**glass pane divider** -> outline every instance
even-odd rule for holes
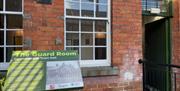
[[[17,29],[6,29],[6,31],[22,31],[23,29],[24,28],[21,28]]]
[[[81,51],[81,45],[80,47],[81,43],[81,32],[80,34],[81,30],[81,20],[79,20],[79,60],[81,60],[82,59],[81,54],[82,56]],[[81,10],[80,11],[80,16],[81,14]],[[81,4],[80,7],[81,8]]]
[[[9,47],[11,48],[12,47],[18,47],[16,48],[21,47],[23,47],[23,45],[7,45],[5,46],[6,48]]]
[[[95,60],[95,46],[94,48],[95,44],[95,21],[93,21],[93,60]]]
[[[66,33],[79,33],[79,31],[66,31]]]
[[[80,19],[93,20],[108,20],[108,18],[98,17],[90,17],[78,16],[72,16],[66,15],[66,18],[73,19]]]
[[[23,15],[23,12],[18,12],[6,11],[0,11],[0,14],[7,14],[12,15],[10,14],[17,15]]]

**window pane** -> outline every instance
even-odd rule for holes
[[[75,2],[66,2],[66,13],[67,15],[78,16],[80,15],[80,4]]]
[[[4,28],[4,15],[0,15],[0,29]]]
[[[107,0],[96,0],[96,3],[100,3],[107,4]]]
[[[77,47],[67,47],[66,50],[73,50],[78,51],[79,54],[79,48]]]
[[[92,3],[95,1],[93,0],[81,0],[81,2],[85,2]]]
[[[0,62],[4,62],[4,48],[0,47]]]
[[[66,38],[66,43],[67,41],[66,45],[68,46],[77,45],[75,46],[79,45],[79,34],[77,33],[67,33]]]
[[[95,24],[95,28],[96,32],[106,32],[106,21],[96,21]]]
[[[65,0],[68,1],[81,1],[79,0]]]
[[[6,2],[6,11],[22,11],[22,0],[14,0],[16,1],[12,0],[5,0]]]
[[[81,31],[88,32],[92,32],[93,30],[93,21],[89,20],[82,20],[81,23]]]
[[[3,11],[3,0],[0,0],[0,11]]]
[[[4,31],[0,31],[0,45],[4,45]]]
[[[103,46],[104,45],[105,47],[106,43],[106,34],[104,33],[96,33],[95,44],[96,45],[97,45],[101,46],[99,45]]]
[[[22,15],[7,15],[7,28],[10,29],[22,29],[22,23],[23,19],[22,21]]]
[[[71,19],[67,19],[66,22],[66,31],[79,31],[79,20]]]
[[[22,50],[22,48],[20,47],[15,47],[17,48],[12,47],[8,47],[6,50],[6,62],[10,62],[10,61],[12,54],[13,51]]]
[[[107,5],[101,5],[97,4],[96,7],[96,17],[107,17]]]
[[[81,9],[82,7],[81,13],[82,11],[82,16],[89,17],[93,17],[94,15],[94,4],[88,3],[81,3]]]
[[[95,48],[95,59],[106,59],[106,48]]]
[[[91,47],[87,47],[89,48],[81,48],[81,59],[84,60],[93,60],[93,48]]]
[[[5,41],[7,41],[7,45],[22,45],[23,37],[23,31],[7,31],[7,37],[6,35],[7,40]]]
[[[89,33],[85,33],[81,34],[81,44],[83,45],[87,45],[85,46],[89,45],[93,45],[93,34]]]

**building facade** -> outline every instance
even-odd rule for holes
[[[142,65],[138,63],[138,60],[145,58],[148,60],[166,60],[160,63],[175,64],[180,65],[180,16],[180,0],[106,0],[16,0],[16,2],[9,0],[0,0],[0,69],[6,69],[7,66],[10,60],[12,51],[17,50],[77,50],[79,54],[80,65],[82,66],[83,78],[85,85],[82,91],[143,91],[142,69]],[[162,30],[154,34],[153,30]],[[156,54],[162,57],[154,57],[156,56],[151,54]],[[153,45],[159,45],[158,47]]]

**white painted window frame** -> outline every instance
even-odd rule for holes
[[[6,25],[7,20],[6,22],[7,17],[6,19],[7,15],[22,15],[23,17],[24,7],[24,0],[22,0],[22,11],[16,11],[18,12],[14,11],[7,11],[5,10],[6,6],[6,2],[5,1],[7,0],[3,0],[3,6],[4,4],[3,9],[3,11],[0,11],[0,14],[4,16],[4,21],[3,25],[4,23],[4,28],[1,28],[0,31],[3,31],[4,33],[4,45],[0,45],[0,47],[4,49],[4,58],[3,62],[0,62],[0,70],[6,70],[9,64],[9,62],[7,62],[6,57],[6,49],[9,48],[18,48],[18,47],[22,48],[24,46],[22,45],[7,45],[6,40],[7,42],[7,40],[6,36],[8,31],[18,31],[21,29],[7,29],[7,25],[6,27],[7,23]]]
[[[105,20],[107,21],[106,28],[107,26],[107,31],[104,33],[108,34],[106,36],[107,39],[106,40],[107,45],[106,46],[106,60],[95,60],[95,53],[93,53],[93,60],[80,60],[80,66],[83,67],[90,67],[105,66],[111,66],[111,0],[108,0],[107,5],[107,17],[103,18],[105,17],[82,17],[81,14],[81,4],[80,6],[80,16],[70,16],[66,15],[66,0],[64,0],[64,8],[65,6],[64,11],[64,49],[65,51],[67,47],[69,47],[66,44],[66,33],[67,33],[70,31],[66,31],[66,21],[67,17],[69,19],[78,19],[82,20],[80,19],[95,20]],[[79,42],[79,50],[80,54],[79,52],[79,57],[81,57],[81,47],[84,47],[82,46],[81,46],[81,42],[80,40]],[[87,47],[93,47],[93,50],[95,50],[94,46],[95,47],[96,47],[94,42],[96,41],[94,39],[93,42],[93,46],[84,46]],[[94,29],[93,30],[93,40],[95,36],[95,32]],[[77,33],[90,33],[88,32],[83,32],[78,31]],[[81,41],[81,36],[79,36],[79,38]],[[69,46],[70,47],[76,47],[74,46]],[[94,11],[96,11],[95,9],[94,7]],[[94,26],[93,24],[93,28],[94,28],[95,24]],[[81,2],[81,0],[80,0],[80,4]],[[81,28],[80,25],[79,28]],[[73,33],[73,32],[69,32],[71,33]],[[102,46],[97,46],[100,47]],[[95,13],[94,14],[95,16]]]

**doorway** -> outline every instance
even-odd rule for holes
[[[170,64],[171,60],[171,56],[170,35],[170,19],[163,18],[149,23],[145,24],[144,39],[144,59],[148,62],[153,64],[146,64],[145,67],[145,74],[143,74],[145,77],[144,86],[146,90],[144,91],[171,91],[171,79],[170,69],[166,67],[162,67],[157,65],[151,65],[154,64]]]

